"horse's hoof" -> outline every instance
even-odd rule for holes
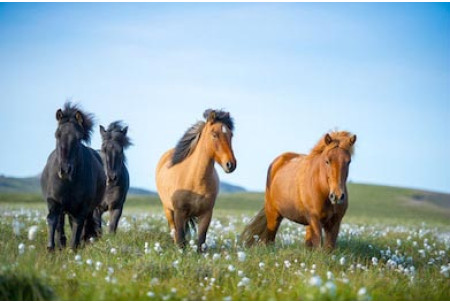
[[[204,243],[197,249],[198,254],[199,253],[206,253],[208,249],[207,245]]]
[[[54,253],[55,251],[55,247],[48,246],[47,248],[47,252],[50,253]]]

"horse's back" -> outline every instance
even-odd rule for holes
[[[281,168],[285,167],[287,165],[292,161],[299,161],[306,155],[291,152],[287,152],[282,154],[273,160],[268,170],[266,188],[270,189],[272,183],[274,178],[277,174]]]

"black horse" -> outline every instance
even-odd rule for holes
[[[128,126],[124,127],[121,121],[115,121],[109,125],[107,131],[103,126],[99,126],[102,139],[101,155],[107,178],[105,194],[102,203],[94,210],[94,219],[96,223],[97,233],[101,235],[101,217],[104,212],[108,210],[110,215],[109,233],[114,233],[116,232],[126,198],[129,187],[129,174],[125,162],[125,158],[124,149],[128,148],[131,144],[130,140],[127,136]]]
[[[41,186],[44,198],[47,202],[49,212],[47,217],[48,229],[48,250],[53,251],[55,247],[55,231],[58,248],[64,247],[66,240],[64,233],[64,213],[68,214],[71,222],[72,232],[70,247],[75,250],[79,245],[83,229],[87,221],[93,221],[93,211],[102,200],[105,190],[106,180],[100,156],[96,151],[82,144],[89,143],[93,125],[92,115],[83,112],[77,106],[67,102],[64,107],[56,112],[56,118],[59,124],[55,133],[56,141],[56,148],[50,155],[41,177]]]

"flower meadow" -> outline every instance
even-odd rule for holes
[[[99,239],[92,239],[82,248],[74,252],[68,249],[49,254],[46,250],[46,212],[44,202],[18,203],[6,202],[0,203],[0,299],[28,300],[33,299],[86,300],[450,300],[450,227],[444,223],[433,224],[432,214],[425,212],[425,220],[418,222],[404,219],[397,224],[390,220],[363,224],[358,216],[350,214],[341,227],[337,250],[330,252],[306,249],[303,243],[305,227],[283,220],[275,246],[243,247],[238,236],[260,205],[252,210],[231,209],[219,203],[210,226],[206,243],[209,249],[203,254],[198,254],[194,233],[183,252],[173,244],[164,215],[156,204],[147,207],[143,198],[142,203],[130,203],[120,221],[118,233],[114,236],[106,233]],[[240,195],[227,195],[223,200],[238,200]],[[103,219],[108,225],[108,216]],[[67,225],[66,233],[70,236]]]

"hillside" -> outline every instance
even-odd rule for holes
[[[40,182],[38,176],[22,178],[8,177],[0,175],[0,193],[40,193]],[[242,187],[230,184],[225,182],[220,182],[220,193],[228,193],[245,192],[246,190]],[[156,192],[141,188],[131,187],[129,190],[129,194],[134,195],[156,195]]]

